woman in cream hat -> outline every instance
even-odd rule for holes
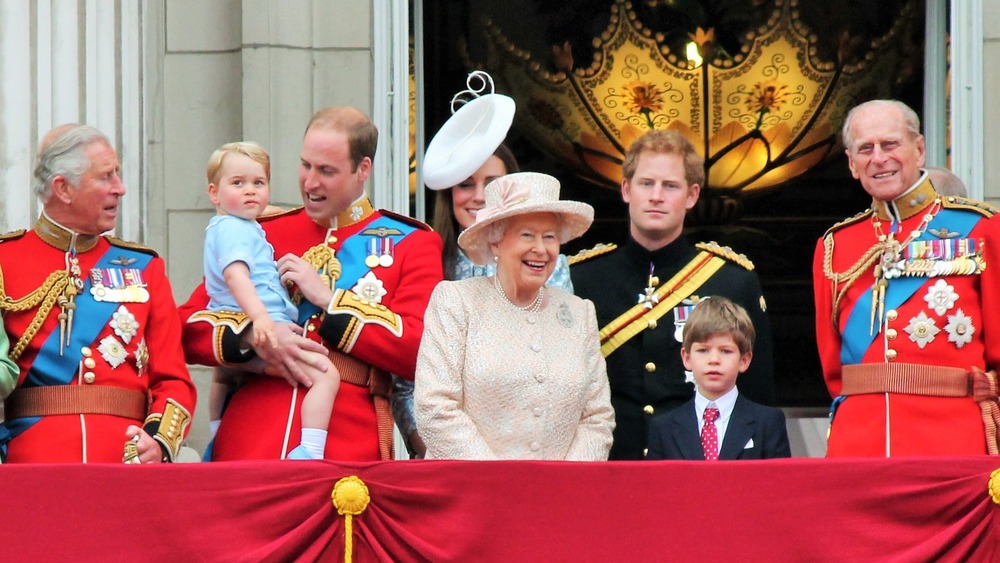
[[[514,100],[504,95],[490,93],[480,95],[458,108],[432,139],[421,163],[422,178],[425,185],[436,192],[431,226],[443,239],[442,261],[445,280],[455,280],[493,274],[495,264],[475,265],[458,246],[457,239],[459,233],[473,224],[477,212],[485,206],[484,189],[486,184],[498,177],[520,171],[515,157],[503,142],[510,128],[516,108]],[[394,376],[394,388],[391,401],[395,420],[412,454],[422,458],[425,449],[413,415],[413,382]],[[573,293],[572,285],[566,256],[560,255],[547,284]],[[456,99],[478,90],[472,84],[478,80],[492,85],[492,79],[478,70],[469,77],[469,90],[457,94]]]
[[[560,244],[582,235],[593,221],[593,209],[585,203],[559,200],[559,183],[554,177],[528,172],[504,176],[486,185],[486,206],[476,214],[475,222],[460,235],[457,242],[475,264],[495,263],[496,275],[439,283],[432,296],[425,315],[425,328],[417,360],[415,403],[416,420],[430,459],[530,459],[605,460],[609,452],[614,421],[604,360],[599,348],[598,330],[593,304],[545,284],[556,265]]]

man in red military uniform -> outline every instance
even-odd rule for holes
[[[297,337],[288,326],[281,327],[279,347],[255,351],[269,365],[268,374],[248,376],[231,398],[225,410],[212,449],[213,460],[256,459],[282,459],[297,445],[301,433],[299,416],[303,393],[288,383],[296,380],[300,349],[327,349],[342,379],[327,432],[326,458],[341,460],[375,460],[392,458],[392,420],[387,399],[391,387],[390,372],[412,380],[418,346],[423,330],[423,315],[433,287],[442,279],[441,238],[419,221],[374,209],[364,191],[364,183],[370,175],[377,142],[377,130],[367,116],[352,107],[335,107],[321,110],[309,122],[302,146],[299,180],[304,207],[260,221],[278,259],[279,272],[300,308],[299,322],[308,338]],[[234,366],[249,360],[253,354],[245,340],[248,323],[244,314],[204,311],[209,300],[202,284],[180,309],[187,361],[207,365]]]
[[[67,124],[47,134],[39,150],[34,192],[43,202],[43,213],[32,230],[5,234],[0,242],[0,305],[12,357],[21,369],[16,388],[5,399],[5,422],[0,430],[8,462],[169,462],[177,454],[195,406],[195,390],[183,359],[180,325],[163,261],[152,250],[100,234],[114,229],[124,187],[119,176],[120,164],[108,138],[92,127]]]
[[[873,198],[872,208],[831,228],[817,245],[813,267],[817,339],[825,378],[836,405],[828,443],[829,456],[951,455],[997,453],[996,429],[998,414],[995,370],[1000,363],[1000,319],[995,312],[1000,304],[1000,220],[991,206],[959,197],[939,195],[924,169],[924,143],[916,114],[901,102],[877,99],[854,108],[845,119],[843,137],[852,173]]]

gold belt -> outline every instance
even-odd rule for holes
[[[884,393],[894,393],[946,397],[964,397],[972,395],[972,381],[967,370],[960,368],[945,367],[903,363],[868,363],[842,366],[842,395],[850,395]]]
[[[54,415],[89,414],[111,415],[141,421],[145,419],[147,412],[147,399],[144,393],[117,387],[93,385],[82,386],[74,385],[60,385],[56,386],[16,388],[5,401],[4,410],[6,419]]]

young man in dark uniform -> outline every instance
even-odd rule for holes
[[[627,152],[623,166],[622,197],[629,207],[630,227],[628,240],[620,247],[606,246],[571,260],[571,275],[576,294],[594,302],[601,331],[602,351],[605,355],[617,425],[609,459],[643,459],[645,453],[649,421],[693,398],[693,382],[681,362],[682,331],[685,319],[698,301],[712,295],[724,295],[748,310],[758,335],[753,352],[754,362],[739,382],[740,393],[758,403],[772,404],[773,370],[771,335],[764,299],[752,263],[745,257],[715,243],[693,245],[682,235],[684,216],[696,204],[704,178],[703,160],[683,136],[673,131],[652,131],[637,139]]]

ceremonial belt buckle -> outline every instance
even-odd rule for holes
[[[844,365],[842,369],[842,396],[865,394],[892,393],[944,397],[966,397],[972,395],[971,380],[967,371],[961,368],[902,363],[869,363],[863,364]]]
[[[117,387],[94,385],[95,386],[58,385],[55,386],[16,388],[5,401],[4,410],[6,419],[59,415],[97,414],[121,417],[143,422],[147,414],[147,399],[145,393]]]

